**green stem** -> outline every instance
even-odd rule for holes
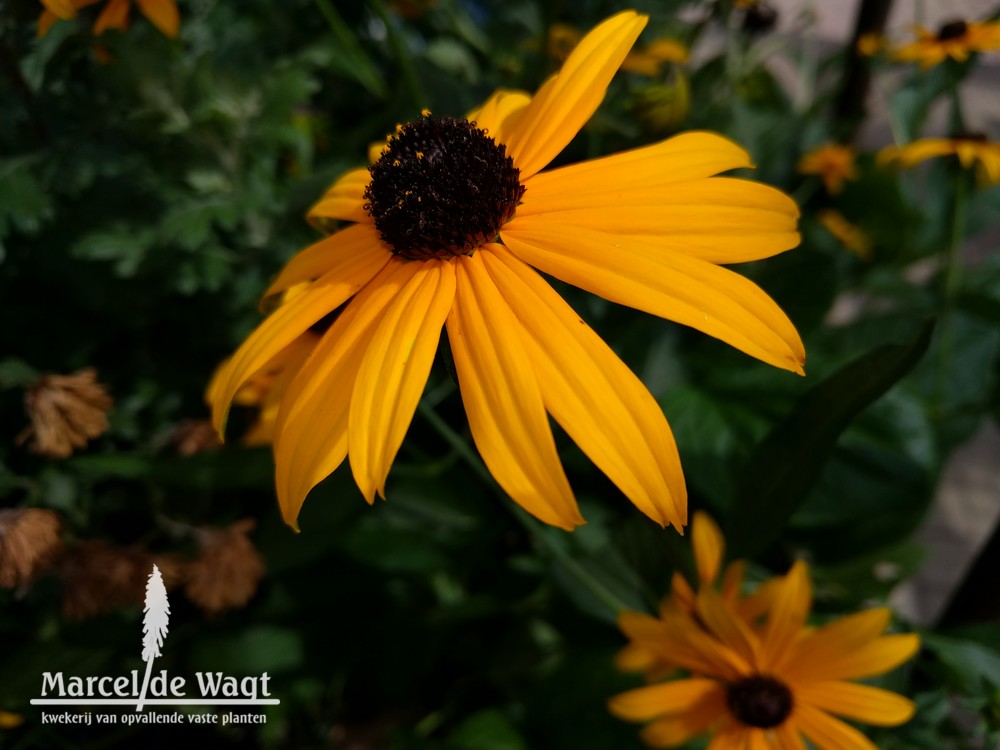
[[[962,274],[961,251],[966,227],[968,203],[968,185],[971,175],[969,170],[958,166],[959,173],[956,179],[953,200],[951,228],[940,295],[940,340],[936,384],[936,402],[934,411],[938,417],[942,416],[942,404],[953,346],[953,320],[955,299],[961,286]]]
[[[369,0],[370,7],[384,24],[389,43],[401,71],[413,104],[418,111],[428,106],[430,102],[421,84],[411,57],[391,15],[382,0]]]
[[[376,95],[381,98],[385,98],[387,92],[383,81],[376,68],[359,43],[351,30],[329,0],[314,0],[315,4],[328,23],[337,42],[351,60],[356,78],[365,85]]]
[[[504,504],[537,542],[541,543],[553,557],[615,615],[631,608],[599,581],[592,576],[560,545],[549,536],[538,522],[517,506],[511,504],[508,497],[498,485],[478,455],[460,435],[456,432],[431,408],[421,402],[418,406],[418,411],[450,445],[473,471],[500,497],[504,500]]]

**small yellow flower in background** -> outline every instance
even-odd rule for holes
[[[941,156],[956,156],[965,169],[976,167],[979,180],[981,185],[991,185],[1000,183],[1000,142],[989,142],[985,135],[973,133],[956,135],[949,138],[935,138],[919,139],[902,147],[890,146],[884,148],[877,154],[877,163],[884,165],[896,163],[905,168],[909,168],[929,159]]]
[[[171,38],[176,38],[179,32],[180,18],[175,0],[134,0],[142,14],[165,35]],[[101,0],[41,0],[45,8],[38,21],[37,30],[38,36],[44,36],[57,20],[68,20],[76,17],[78,10],[97,3]],[[91,29],[94,34],[99,35],[110,29],[126,30],[128,26],[131,7],[133,0],[107,0]]]
[[[549,29],[546,51],[549,57],[563,63],[583,37],[583,33],[576,27],[569,24],[557,22],[551,25]]]
[[[679,40],[667,37],[661,37],[640,49],[631,51],[626,57],[621,66],[622,70],[633,72],[652,77],[658,76],[666,63],[682,64],[688,61],[689,51],[686,45]]]
[[[1000,22],[953,20],[942,25],[936,33],[918,25],[914,29],[917,39],[892,51],[892,58],[898,61],[909,62],[918,62],[923,70],[939,64],[949,57],[959,62],[965,61],[971,53],[997,51],[1000,47]]]
[[[856,47],[858,54],[869,57],[873,57],[878,55],[887,49],[887,42],[884,36],[877,32],[869,32],[864,34],[858,39]]]
[[[823,227],[842,243],[844,247],[855,253],[864,260],[870,260],[872,252],[872,241],[865,232],[845,218],[840,212],[833,209],[823,209],[816,214],[817,219]]]
[[[800,173],[820,176],[828,193],[837,194],[841,192],[845,181],[857,179],[858,175],[855,163],[855,152],[852,147],[836,143],[828,142],[803,155],[798,162],[797,168]]]
[[[46,375],[29,385],[25,394],[25,404],[31,423],[17,438],[18,445],[30,439],[29,447],[33,452],[55,458],[67,458],[76,450],[84,448],[88,441],[104,433],[110,427],[106,415],[114,404],[105,387],[97,382],[94,368],[86,368],[70,375]]]
[[[215,426],[223,431],[229,406],[245,382],[322,318],[347,303],[287,388],[278,411],[274,445],[277,493],[283,517],[293,527],[308,492],[348,458],[355,480],[368,502],[385,495],[385,482],[424,389],[445,326],[474,443],[491,473],[508,495],[540,520],[569,530],[583,522],[555,446],[549,414],[638,508],[658,523],[681,528],[686,522],[686,490],[676,445],[661,409],[644,385],[540,275],[540,271],[613,301],[694,327],[774,366],[801,373],[805,349],[788,317],[757,285],[719,265],[767,258],[798,245],[798,206],[778,189],[716,174],[752,165],[746,152],[725,138],[706,132],[687,133],[654,145],[543,172],[599,107],[610,81],[646,23],[646,18],[627,10],[591,30],[536,95],[500,90],[466,120],[428,116],[397,127],[373,166],[349,171],[323,197],[326,218],[352,223],[294,256],[268,291],[268,297],[305,282],[309,287],[277,308],[232,356],[213,398]]]
[[[20,714],[6,711],[0,710],[0,729],[12,729],[17,727],[24,723],[24,716]]]
[[[811,606],[811,584],[807,565],[798,561],[776,587],[765,621],[756,627],[739,616],[712,587],[702,587],[696,595],[694,615],[676,608],[661,619],[655,636],[656,652],[687,672],[687,676],[642,687],[614,696],[608,704],[613,714],[627,720],[648,723],[641,735],[653,747],[677,747],[697,735],[712,734],[711,750],[781,750],[804,747],[803,737],[819,750],[876,750],[874,743],[840,718],[881,726],[894,726],[910,720],[916,708],[911,700],[886,690],[853,681],[885,673],[913,656],[920,644],[916,634],[883,635],[890,620],[889,609],[871,609],[813,628],[805,625]]]
[[[683,70],[675,66],[669,78],[663,81],[655,81],[635,90],[631,107],[637,118],[648,132],[655,134],[663,134],[672,131],[686,119],[690,110],[690,88],[687,77]]]

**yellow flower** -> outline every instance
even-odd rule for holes
[[[817,213],[817,219],[825,229],[841,242],[843,246],[857,254],[860,258],[867,260],[871,258],[872,244],[871,239],[859,228],[850,222],[838,211],[831,209],[826,209]]]
[[[858,174],[855,164],[855,150],[849,146],[830,142],[822,145],[803,155],[797,164],[798,171],[803,174],[812,174],[820,176],[828,193],[837,194],[842,191],[844,181],[857,179]]]
[[[176,38],[179,32],[180,17],[175,0],[134,0],[143,15],[166,36]],[[99,2],[99,0],[41,0],[45,8],[38,21],[37,32],[40,37],[45,35],[57,20],[68,20],[74,18],[78,10]],[[132,0],[108,0],[91,29],[96,36],[109,29],[125,30],[128,26]]]
[[[608,708],[623,720],[651,722],[643,731],[643,740],[655,747],[675,747],[700,734],[712,733],[711,750],[727,750],[804,748],[803,736],[819,750],[877,750],[861,732],[836,717],[882,726],[894,726],[910,720],[915,708],[910,700],[886,690],[852,681],[887,672],[912,656],[920,645],[916,634],[883,635],[891,617],[888,609],[874,609],[854,614],[813,629],[804,624],[811,606],[811,585],[807,566],[799,561],[778,586],[766,623],[756,629],[737,616],[716,591],[704,587],[697,595],[695,618],[678,610],[660,623],[658,649],[690,674],[683,678],[642,687],[612,697]]]
[[[894,50],[891,55],[895,60],[909,62],[919,62],[921,68],[926,69],[939,64],[949,57],[959,62],[965,61],[971,53],[994,51],[1000,49],[1000,22],[988,21],[979,22],[975,21],[953,20],[942,25],[937,34],[919,25],[913,28],[918,39]]]
[[[626,57],[621,66],[622,70],[638,73],[652,77],[659,75],[664,64],[669,63],[683,64],[687,61],[689,54],[687,46],[679,40],[663,36],[638,50],[632,50]]]
[[[877,156],[877,162],[882,165],[897,162],[903,167],[908,168],[934,157],[956,155],[962,166],[968,170],[978,163],[978,176],[981,183],[990,185],[1000,183],[1000,143],[988,141],[983,134],[962,134],[946,138],[936,138],[920,139],[902,147],[890,146],[882,149]]]
[[[745,562],[741,560],[734,561],[723,569],[725,542],[720,529],[706,512],[698,511],[694,516],[691,528],[691,537],[697,576],[697,589],[693,589],[681,572],[675,572],[672,579],[671,593],[660,602],[659,618],[637,612],[623,612],[618,619],[619,626],[631,641],[616,655],[615,662],[620,670],[644,672],[648,679],[658,679],[675,670],[679,666],[664,653],[660,643],[661,621],[670,618],[674,612],[683,612],[690,616],[695,616],[697,592],[704,588],[719,589],[722,602],[747,623],[754,623],[767,609],[774,595],[778,578],[760,585],[752,595],[744,596]]]
[[[278,413],[274,444],[278,500],[286,521],[293,526],[308,492],[349,457],[354,479],[368,502],[385,495],[385,481],[424,388],[445,325],[473,440],[490,472],[513,499],[542,521],[570,529],[583,522],[556,450],[549,414],[638,508],[660,524],[681,527],[686,521],[686,491],[676,446],[661,409],[643,384],[535,269],[614,301],[695,327],[773,365],[801,373],[805,352],[794,326],[772,300],[746,278],[716,265],[769,257],[797,245],[797,205],[781,191],[749,181],[712,175],[751,164],[744,150],[710,133],[691,133],[633,151],[543,172],[597,109],[614,74],[647,21],[630,10],[610,18],[584,37],[564,65],[534,96],[501,90],[467,120],[427,116],[396,128],[374,165],[345,173],[312,212],[352,224],[301,252],[285,267],[267,294],[309,281],[308,289],[276,309],[234,354],[214,402],[214,423],[223,430],[229,403],[246,380],[326,314],[347,303],[288,388]]]
[[[877,32],[867,32],[858,39],[856,47],[858,54],[867,57],[873,57],[878,55],[886,48],[887,44],[883,35]]]

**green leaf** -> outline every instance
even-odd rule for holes
[[[526,750],[527,744],[506,715],[499,710],[489,709],[475,713],[459,725],[449,738],[447,745],[448,750]]]
[[[114,261],[114,273],[119,277],[126,278],[134,276],[146,255],[155,242],[155,233],[149,229],[136,229],[122,224],[118,224],[109,229],[95,231],[87,234],[72,247],[71,254],[78,258],[99,261]]]
[[[13,229],[29,234],[34,234],[41,228],[42,222],[52,216],[52,207],[49,193],[32,172],[33,156],[0,161],[0,236],[6,235]]]
[[[759,445],[749,461],[736,500],[728,517],[727,534],[735,557],[751,556],[764,550],[777,538],[790,517],[805,500],[842,433],[856,416],[881,396],[894,384],[912,370],[929,346],[934,323],[927,323],[912,340],[904,344],[891,344],[877,347],[848,364],[800,397],[792,411]]]

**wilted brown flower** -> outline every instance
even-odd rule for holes
[[[196,530],[200,550],[198,558],[188,566],[185,592],[190,600],[208,612],[213,613],[245,605],[256,591],[257,585],[265,570],[263,558],[246,535],[256,526],[253,519],[244,519],[222,529],[202,527]]]
[[[170,588],[181,581],[181,566],[172,556],[154,554],[144,547],[136,545],[122,548],[111,547],[105,540],[78,540],[66,546],[65,551],[56,564],[55,571],[63,586],[63,615],[70,619],[83,619],[117,606],[140,605],[144,599],[146,582],[154,564],[160,568],[166,587]]]
[[[188,456],[203,452],[217,450],[222,445],[217,433],[209,420],[184,420],[175,427],[169,439],[169,443],[174,446],[180,455]]]
[[[88,440],[98,436],[108,429],[106,414],[114,403],[104,387],[96,381],[96,369],[86,368],[70,375],[44,375],[26,389],[25,406],[32,423],[18,437],[18,445],[30,438],[30,449],[37,453],[56,458],[67,458],[77,449],[84,448]]]
[[[30,581],[60,545],[59,534],[60,518],[54,511],[32,508],[0,510],[0,587],[13,588]]]

